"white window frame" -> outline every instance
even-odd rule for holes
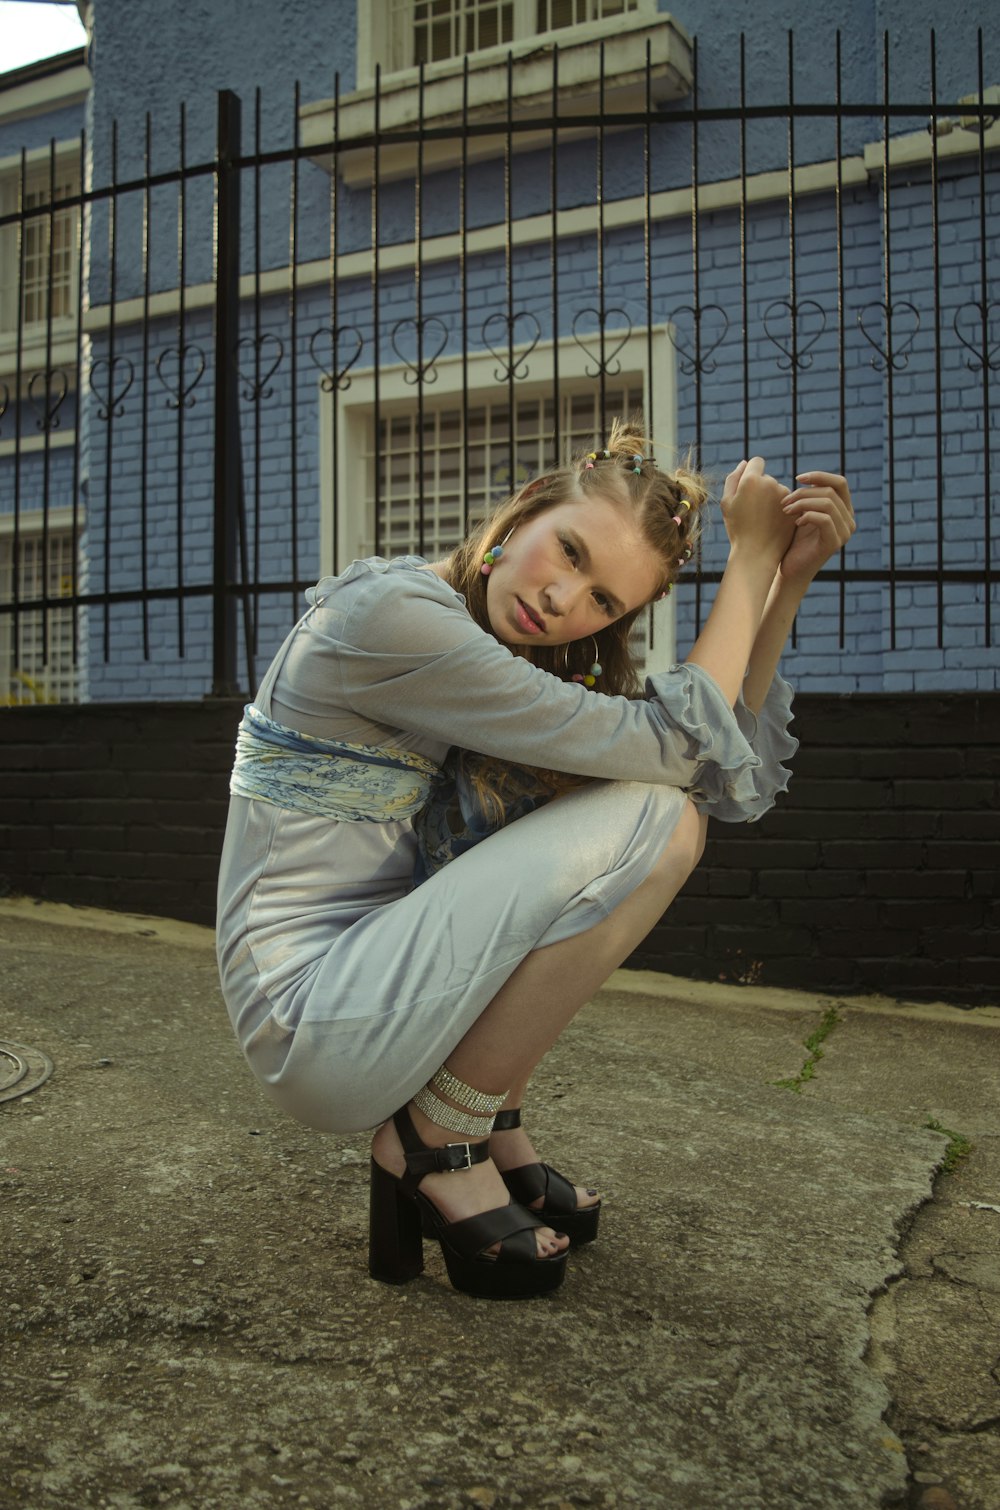
[[[19,248],[19,232],[24,224],[15,222],[0,228],[0,347],[12,348],[16,342],[18,326],[18,284],[22,257]],[[52,317],[51,328],[53,337],[65,340],[75,331],[78,313],[77,304],[79,273],[79,204],[60,209],[57,197],[54,223],[68,227],[68,265],[66,275],[57,286],[66,293],[65,312]],[[61,185],[68,185],[70,195],[77,196],[81,192],[79,143],[57,143],[55,155],[55,179],[57,191]],[[29,198],[40,193],[47,197],[51,174],[50,151],[46,147],[25,154],[25,193]],[[21,172],[21,157],[0,158],[0,214],[9,215],[17,212]],[[36,319],[23,321],[21,328],[22,343],[31,349],[46,341],[48,328],[47,311]],[[49,208],[43,203],[30,217],[44,228],[47,240]],[[43,301],[47,294],[47,286],[40,291]]]
[[[411,130],[421,117],[426,125],[456,128],[453,135],[423,142],[424,172],[453,166],[462,158],[462,122],[497,126],[497,135],[477,134],[464,140],[468,163],[503,154],[508,101],[521,124],[533,116],[541,121],[552,114],[553,55],[558,47],[560,141],[594,134],[602,87],[606,114],[645,109],[648,85],[655,105],[684,98],[691,92],[692,48],[688,34],[669,14],[657,11],[651,0],[643,0],[640,10],[600,21],[554,30],[424,66],[423,73],[416,67],[382,74],[378,102],[380,128],[379,171],[382,181],[412,175],[416,160],[414,143],[391,141],[395,129]],[[351,148],[350,139],[368,137],[372,133],[375,107],[373,37],[381,37],[379,5],[358,6],[359,60],[355,90],[340,97],[337,116],[338,168],[344,182],[353,187],[369,185],[373,174],[371,146]],[[329,145],[334,135],[334,107],[331,98],[306,102],[300,109],[300,143],[331,171]],[[552,142],[551,125],[516,132],[512,149],[522,153]],[[469,67],[467,114],[463,106],[465,62]]]
[[[353,560],[371,555],[374,549],[374,519],[363,514],[367,485],[365,456],[370,449],[370,428],[374,419],[375,369],[351,370],[351,386],[335,395],[319,391],[320,533],[319,576],[340,572]],[[650,413],[647,390],[647,328],[607,333],[608,350],[624,339],[614,358],[620,372],[607,378],[612,386],[624,380],[642,389],[644,411],[660,456],[672,456],[676,450],[676,356],[665,325],[657,325],[651,331],[652,360],[655,377],[653,409]],[[676,652],[676,619],[673,595],[653,605],[654,647],[646,662],[646,670],[662,670],[674,663]],[[560,387],[593,387],[593,359],[571,338],[563,338],[558,342]],[[462,357],[456,354],[435,362],[436,380],[426,394],[426,405],[461,404],[463,383]],[[408,369],[401,364],[379,368],[380,413],[415,408],[414,386],[405,380]],[[490,351],[469,353],[467,370],[469,404],[497,396],[496,356]],[[517,394],[534,395],[550,386],[552,340],[540,342],[528,355],[529,376],[516,384]],[[334,422],[336,426],[337,559],[334,555]]]
[[[49,621],[50,667],[25,668],[13,666],[14,619],[12,614],[5,613],[0,616],[0,707],[75,702],[79,700],[80,682],[79,667],[70,663],[68,668],[58,655],[58,628]],[[74,512],[70,505],[44,511],[39,509],[21,510],[18,519],[18,543],[22,545],[27,539],[40,542],[47,526],[50,553],[55,541],[73,548]],[[6,558],[13,553],[15,532],[13,514],[0,515],[0,582],[6,590],[8,569],[13,564]],[[60,695],[53,697],[31,695],[35,688],[35,672],[42,683],[49,677],[55,677]],[[14,672],[27,669],[29,680],[25,685],[29,695],[18,699],[13,693]],[[59,610],[22,609],[21,615],[24,619]],[[75,521],[79,572],[79,542],[83,527],[81,511]],[[28,600],[38,594],[24,585],[23,578],[20,584],[20,596]],[[68,603],[65,610],[67,615],[75,611]],[[4,592],[4,602],[12,601]],[[53,673],[53,649],[56,663]],[[62,695],[68,689],[70,696]]]
[[[398,0],[373,0],[357,6],[357,86],[374,82],[376,64],[380,63],[384,75],[415,68],[412,24],[401,15]],[[657,0],[630,0],[632,10],[613,16],[540,32],[536,28],[537,0],[509,0],[513,8],[512,41],[496,44],[501,50],[520,42],[585,38],[592,29],[599,35],[602,21],[618,28],[636,16],[655,16],[658,12]],[[449,61],[460,65],[460,54]],[[412,9],[417,0],[407,0]],[[601,0],[590,0],[591,8]]]

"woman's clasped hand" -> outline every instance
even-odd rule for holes
[[[726,478],[720,507],[731,546],[772,558],[784,581],[807,587],[821,567],[843,548],[856,529],[850,487],[843,476],[825,471],[807,471],[796,474],[797,489],[792,490],[766,472],[764,458],[756,456],[741,461]]]

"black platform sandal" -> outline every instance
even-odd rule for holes
[[[574,1186],[551,1166],[539,1162],[500,1172],[513,1200],[531,1209],[531,1214],[538,1216],[543,1224],[555,1228],[569,1237],[571,1245],[578,1246],[597,1238],[601,1201],[589,1207],[579,1207]],[[506,1131],[521,1127],[520,1109],[498,1111],[495,1117],[493,1131]],[[542,1208],[531,1208],[530,1203],[541,1196]]]
[[[406,1157],[407,1173],[398,1178],[371,1160],[369,1272],[375,1280],[402,1285],[423,1272],[422,1236],[439,1241],[451,1283],[457,1289],[480,1298],[524,1298],[554,1291],[563,1281],[566,1264],[566,1252],[545,1259],[538,1255],[534,1231],[548,1223],[515,1202],[450,1224],[417,1185],[430,1172],[461,1171],[489,1159],[489,1144],[452,1143],[436,1149],[422,1144],[405,1106],[392,1117]],[[484,1251],[499,1242],[501,1248],[495,1256]]]

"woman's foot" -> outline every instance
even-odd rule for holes
[[[480,1164],[460,1171],[460,1178],[450,1172],[428,1174],[420,1181],[419,1188],[447,1221],[453,1222],[509,1205],[511,1196],[492,1157]],[[399,1179],[406,1168],[402,1145],[391,1118],[376,1131],[372,1145],[372,1155],[376,1163]],[[408,1109],[419,1136],[426,1145],[436,1147],[461,1141],[479,1142],[483,1139],[465,1140],[433,1123],[410,1103]],[[566,1251],[569,1239],[548,1227],[541,1227],[535,1233],[539,1258],[549,1258]],[[487,1251],[495,1253],[497,1245]]]
[[[497,1169],[503,1173],[541,1162],[524,1127],[519,1126],[506,1130],[494,1129],[490,1137],[491,1158]],[[599,1192],[594,1188],[575,1187],[577,1206],[580,1210],[600,1204]],[[541,1209],[544,1199],[540,1196],[528,1204],[528,1209]]]

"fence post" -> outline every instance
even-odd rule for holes
[[[218,93],[215,228],[215,351],[213,602],[213,696],[232,696],[239,692],[237,677],[237,611],[236,594],[237,533],[241,483],[238,364],[240,248],[240,201],[241,103],[237,94],[224,89]]]

